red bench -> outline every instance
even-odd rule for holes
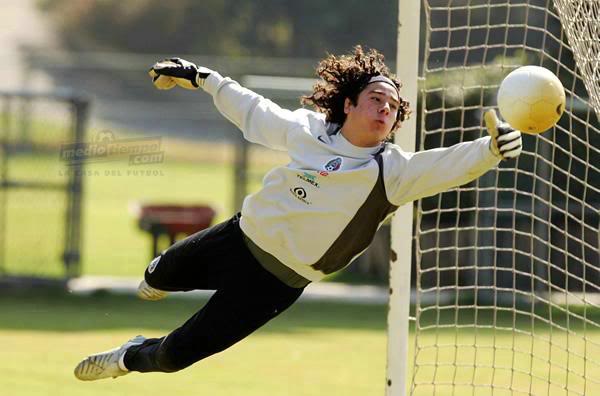
[[[175,242],[177,235],[181,234],[190,235],[207,228],[210,226],[216,214],[215,210],[208,206],[204,205],[175,205],[171,204],[167,205],[155,204],[138,204],[133,207],[132,210],[136,216],[139,228],[151,234],[152,238],[152,258],[156,257],[160,252],[158,246],[158,241],[160,237],[164,235],[168,236],[171,245]]]

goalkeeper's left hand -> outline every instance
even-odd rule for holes
[[[159,89],[171,89],[176,85],[188,89],[197,89],[203,86],[205,80],[213,71],[203,67],[197,67],[194,63],[178,58],[169,58],[156,63],[150,68],[149,73],[153,80],[153,84]]]
[[[484,116],[485,121],[488,132],[491,136],[490,149],[494,155],[502,160],[505,160],[515,158],[519,156],[522,150],[522,143],[521,132],[512,128],[509,124],[500,121],[497,116],[495,110],[491,109],[486,112]]]

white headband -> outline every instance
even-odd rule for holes
[[[398,92],[398,88],[397,87],[391,79],[382,75],[376,75],[372,77],[371,77],[367,84],[368,85],[372,83],[381,82],[386,83],[390,85]]]

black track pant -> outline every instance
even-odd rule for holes
[[[196,289],[217,290],[205,306],[180,327],[164,337],[146,340],[142,345],[129,348],[124,358],[125,367],[133,371],[148,372],[152,371],[171,372],[180,370],[200,360],[225,349],[244,338],[282,312],[298,299],[304,289],[289,287],[263,268],[246,247],[239,225],[239,215],[231,219],[202,231],[174,244],[149,266],[145,273],[146,282],[153,287],[167,291],[187,291]]]

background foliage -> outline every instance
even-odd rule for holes
[[[391,59],[395,55],[396,43],[397,1],[392,0],[331,2],[319,0],[289,1],[277,0],[183,0],[168,2],[161,0],[140,0],[132,1],[110,0],[40,0],[40,6],[52,16],[61,32],[64,43],[72,49],[113,50],[149,53],[203,53],[215,55],[288,56],[301,57],[321,57],[327,52],[338,53],[345,52],[356,44],[356,38],[360,36],[362,44],[379,49]]]

